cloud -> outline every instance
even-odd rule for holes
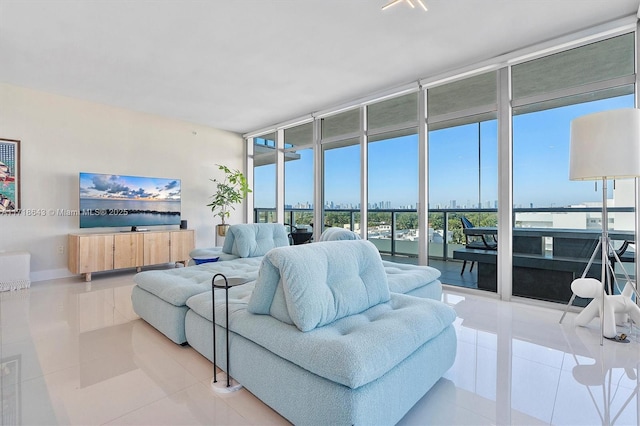
[[[163,188],[166,190],[170,190],[175,188],[179,186],[179,184],[177,180],[174,180],[170,182]]]
[[[124,178],[118,175],[102,175],[98,174],[91,177],[93,186],[89,186],[81,189],[81,193],[89,194],[93,191],[99,192],[99,198],[124,198],[139,199],[160,200],[166,197],[167,192],[171,198],[180,195],[180,180],[175,180],[169,181],[165,184],[161,184],[155,188],[151,188],[149,192],[141,186],[136,189],[132,189],[125,181],[126,177]],[[138,184],[134,179],[133,183],[129,183],[134,185]]]
[[[114,194],[125,195],[130,192],[130,188],[122,184],[118,181],[119,177],[115,175],[105,176],[107,175],[94,175],[92,180],[94,186],[89,189],[94,189],[105,192],[109,194]]]
[[[150,197],[154,194],[147,193],[143,188],[139,188],[138,190],[134,191],[130,191],[129,196],[132,197],[136,197],[145,198]]]

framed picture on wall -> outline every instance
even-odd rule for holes
[[[21,202],[20,195],[20,185],[21,181],[20,168],[20,141],[16,140],[0,138],[0,212],[10,212],[19,210]]]

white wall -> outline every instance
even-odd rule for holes
[[[196,247],[209,247],[215,244],[214,229],[215,221],[207,205],[214,188],[210,178],[222,177],[214,164],[222,164],[242,170],[244,166],[244,147],[241,135],[187,122],[121,109],[0,83],[0,138],[21,140],[21,209],[66,209],[77,210],[79,206],[78,187],[78,172],[87,172],[179,178],[182,186],[182,219],[188,220],[188,228],[196,230]],[[37,217],[0,215],[0,250],[28,250],[31,254],[31,278],[35,281],[72,275],[67,269],[67,233],[113,231],[113,228],[79,229],[78,217],[49,215]],[[228,223],[244,222],[244,207],[238,206]],[[64,246],[64,254],[58,253],[58,246]]]

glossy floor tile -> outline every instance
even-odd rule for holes
[[[219,394],[211,391],[212,364],[188,346],[177,346],[136,316],[131,307],[132,273],[96,274],[92,283],[85,283],[76,278],[33,283],[30,289],[0,293],[1,425],[280,425],[288,422],[244,389],[234,394]],[[628,333],[632,343],[624,344],[606,341],[601,347],[597,320],[585,328],[573,327],[573,313],[569,313],[563,324],[558,323],[562,311],[461,293],[453,288],[445,290],[443,300],[457,311],[458,350],[455,364],[399,423],[405,425],[598,425],[602,424],[639,425],[640,405],[638,368],[640,364],[640,333],[637,328],[620,330]]]

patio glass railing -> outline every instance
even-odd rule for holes
[[[416,210],[404,209],[369,209],[368,214],[368,239],[377,246],[380,252],[387,255],[418,257],[418,241],[426,234],[418,226],[418,215]],[[460,217],[465,215],[475,226],[490,227],[497,227],[497,209],[454,209],[429,209],[429,228],[426,233],[429,243],[429,257],[446,261],[453,259],[453,251],[463,247],[465,243]],[[514,208],[514,227],[551,228],[601,229],[601,209],[596,207],[554,208]],[[341,227],[360,232],[360,211],[353,209],[325,209],[325,226]],[[633,207],[613,207],[609,209],[609,229],[633,231],[634,211]],[[285,223],[298,227],[313,228],[313,209],[285,209]],[[259,223],[275,222],[275,209],[255,208],[254,213],[254,222]]]

